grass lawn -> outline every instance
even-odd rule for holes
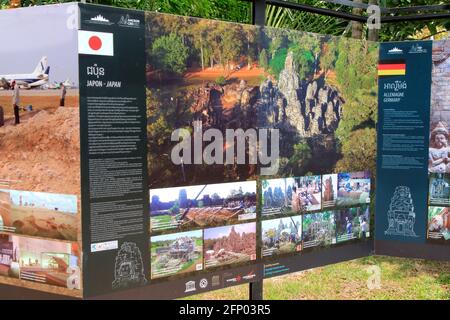
[[[319,268],[264,280],[264,299],[268,300],[277,299],[287,300],[296,299],[404,299],[437,299],[450,300],[450,263],[436,262],[413,259],[406,259],[377,256],[360,259]],[[186,299],[218,300],[223,299],[248,299],[248,285],[242,285],[190,297]],[[371,290],[366,286],[369,275],[367,268],[375,265],[381,269],[381,288]]]

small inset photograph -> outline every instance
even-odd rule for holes
[[[256,181],[214,184],[158,189],[150,189],[150,227],[152,232],[177,229],[185,231],[195,228],[211,227],[231,224],[241,221],[256,219]]]
[[[18,244],[17,237],[10,235],[4,234],[0,234],[0,276],[10,277],[20,279],[20,267],[18,254],[19,254]]]
[[[335,215],[333,211],[327,211],[321,212],[307,214],[303,215],[302,227],[302,231],[303,249],[320,246],[325,246],[337,243],[336,242],[336,228]]]
[[[353,206],[361,204],[366,204],[370,203],[370,197],[371,183],[370,172],[366,171],[359,172],[343,173],[338,173],[338,188],[337,207],[346,207]]]
[[[80,194],[80,128],[79,95],[78,30],[72,23],[76,21],[76,4],[67,4],[42,7],[35,6],[32,10],[21,10],[16,13],[8,14],[3,10],[0,18],[7,29],[1,28],[0,35],[3,45],[0,54],[0,179],[10,182],[9,189],[66,194]],[[38,20],[39,30],[35,29]],[[41,19],[44,15],[49,18]]]
[[[447,112],[434,112],[434,109],[437,109],[439,104],[440,106],[450,105],[449,101],[441,101],[440,103],[436,103],[437,97],[442,95],[435,94],[435,81],[433,81],[432,96],[433,101],[432,110],[432,120],[430,126],[430,136],[428,162],[428,169],[429,173],[450,173],[449,150],[448,146],[450,137],[450,117]],[[444,87],[440,90],[447,90],[449,89]],[[439,117],[439,121],[433,121],[433,117],[435,120]],[[436,115],[440,113],[440,117]]]
[[[296,213],[300,212],[298,197],[294,194],[296,189],[296,182],[294,178],[282,178],[278,179],[262,180],[261,185],[262,183],[262,215],[266,216],[284,214]]]
[[[427,237],[429,241],[450,244],[450,207],[428,207],[428,228]]]
[[[450,174],[442,173],[430,173],[429,192],[429,204],[439,206],[450,206]]]
[[[302,216],[291,216],[293,217],[288,217],[276,219],[266,220],[262,222],[262,238],[261,236],[262,244],[262,256],[264,257],[273,256],[301,251],[302,247]]]
[[[203,269],[203,235],[202,230],[198,230],[194,231],[186,232],[151,237],[151,279],[154,279],[183,273],[199,271]]]
[[[293,188],[293,199],[297,200],[301,212],[313,211],[321,209],[321,193],[322,187],[321,178],[320,174],[315,176],[307,176],[296,178],[295,179],[296,184]]]
[[[336,206],[338,193],[338,182],[337,174],[328,174],[322,176],[322,207],[325,208],[332,208]]]
[[[81,280],[80,277],[80,252],[78,244],[74,241],[73,243],[15,236],[11,236],[14,250],[13,259],[11,263],[14,269],[13,273],[16,274],[16,268],[19,268],[20,279],[26,280],[73,289],[80,289]]]
[[[335,211],[336,221],[336,238],[337,242],[342,242],[351,240],[356,239],[364,239],[370,237],[370,213],[369,206],[366,205],[361,207],[341,209]]]
[[[204,230],[204,253],[205,267],[208,268],[234,264],[238,264],[250,261],[256,260],[256,223],[247,223],[245,224],[219,227]]]
[[[11,190],[2,189],[0,192],[0,231],[39,237],[73,241],[77,240],[78,226],[77,211],[77,195],[68,195],[49,193]]]
[[[321,176],[304,176],[306,177],[286,178],[274,179],[266,180],[262,180],[262,215],[267,216],[281,214],[292,214],[310,211],[321,210],[321,192],[322,188],[321,181]]]

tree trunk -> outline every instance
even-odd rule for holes
[[[378,41],[379,37],[379,30],[377,29],[369,29],[368,32],[368,40],[371,41]],[[369,0],[369,5],[379,5],[379,1],[377,0]]]
[[[203,45],[201,45],[201,62],[202,72],[204,69],[204,54]]]
[[[362,28],[363,26],[361,22],[353,21],[352,22],[352,38],[361,39],[362,39]],[[362,9],[358,8],[353,8],[352,12],[354,13],[352,14],[361,15],[362,13]],[[354,3],[363,3],[363,1],[361,0],[353,0]]]
[[[248,58],[247,56],[248,60],[248,70],[252,69],[251,68],[251,64],[250,49],[250,36],[251,35],[247,34],[247,50]]]

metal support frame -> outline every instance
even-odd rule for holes
[[[415,21],[437,20],[444,19],[450,19],[450,4],[445,4],[443,5],[435,5],[404,7],[394,7],[392,8],[380,7],[382,15],[381,20],[382,23],[389,23]],[[351,21],[355,21],[364,23],[367,22],[367,16],[359,15],[327,8],[323,8],[305,4],[282,0],[242,0],[245,1],[249,1],[253,3],[253,20],[255,25],[261,25],[260,20],[262,18],[262,14],[258,14],[260,8],[269,5],[317,14],[339,18]],[[338,5],[355,8],[366,9],[370,6],[367,4],[355,3],[349,0],[322,0],[328,3]],[[412,13],[410,12],[416,13],[411,15],[396,15],[400,13]]]
[[[249,300],[254,301],[259,301],[263,300],[263,280],[260,280],[262,281],[252,282],[249,285]]]
[[[265,20],[266,16],[265,14],[266,4],[266,0],[252,0],[252,23],[255,25],[260,26],[264,26],[265,24]]]

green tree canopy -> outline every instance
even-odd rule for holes
[[[152,63],[156,69],[166,72],[177,74],[182,74],[186,69],[186,64],[189,53],[188,49],[183,43],[181,37],[180,37],[173,33],[157,38],[154,42],[151,48],[150,53]]]

